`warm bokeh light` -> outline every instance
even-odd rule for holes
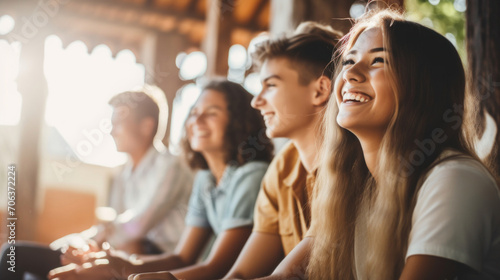
[[[360,17],[364,14],[365,10],[365,3],[363,2],[355,2],[355,3],[351,5],[349,12],[351,17],[356,19]]]
[[[250,73],[246,78],[244,82],[244,86],[248,91],[254,95],[255,95],[259,94],[262,89],[262,85],[260,80],[260,76],[259,73]]]
[[[0,35],[5,35],[9,33],[14,29],[15,25],[15,20],[9,15],[4,15],[0,17]]]
[[[207,57],[203,52],[197,51],[189,54],[182,58],[182,60],[180,63],[180,72],[179,74],[181,79],[186,80],[191,80],[201,76],[206,72],[207,68]]]
[[[454,3],[454,8],[459,12],[465,12],[466,10],[466,0],[455,0]]]
[[[229,50],[228,61],[228,65],[230,68],[237,69],[245,68],[247,64],[247,56],[248,58],[247,52],[244,46],[236,44],[236,45],[231,46]]]

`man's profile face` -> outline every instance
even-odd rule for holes
[[[142,142],[140,134],[140,121],[136,117],[133,111],[129,107],[125,106],[118,106],[113,108],[113,112],[111,120],[112,125],[112,129],[110,133],[114,140],[118,151],[128,153],[134,151],[137,147],[142,146]]]
[[[299,72],[294,69],[288,59],[278,57],[269,59],[265,61],[261,68],[260,75],[262,86],[262,90],[252,101],[252,106],[260,111],[264,118],[266,126],[266,133],[268,137],[283,137],[292,138],[296,135],[301,133],[303,128],[308,127],[314,118],[315,112],[312,102],[312,97],[315,92],[315,80],[305,85],[299,82]]]

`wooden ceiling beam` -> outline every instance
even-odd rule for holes
[[[198,5],[197,1],[198,2],[197,0],[188,0],[190,1],[189,5],[188,5],[186,10],[190,13],[196,13],[197,3]]]
[[[195,13],[185,13],[185,16],[180,16],[178,12],[169,11],[146,8],[139,11],[137,9],[137,5],[122,3],[119,5],[115,6],[115,4],[108,4],[111,2],[115,3],[119,1],[112,0],[105,2],[98,0],[83,0],[74,3],[78,5],[85,4],[92,4],[98,7],[101,6],[105,8],[110,9],[115,8],[115,12],[119,12],[120,10],[124,13],[131,11],[138,13],[140,17],[145,14],[156,16],[160,18],[165,17],[170,17],[174,18],[178,22],[187,19],[198,21],[205,21],[205,16],[198,15]],[[265,28],[259,28],[258,25],[254,25],[238,24],[233,21],[234,27],[239,28],[246,29],[252,32],[259,32],[265,30]],[[107,20],[100,17],[95,17],[94,15],[93,19],[98,19]],[[136,22],[130,25],[138,26]],[[65,10],[70,9],[72,7],[66,7]],[[164,30],[156,29],[157,31],[161,32]],[[122,24],[129,24],[124,22],[119,22]],[[192,4],[197,2],[193,0]],[[78,14],[78,11],[73,13]],[[86,16],[93,16],[91,15],[83,15]]]
[[[135,4],[127,3],[117,0],[110,0],[106,1],[98,0],[81,0],[74,3],[81,4],[88,4],[104,6],[110,8],[131,9],[137,11],[139,7],[141,13],[146,12],[161,15],[165,15],[179,17],[180,15],[179,11],[170,10],[163,8],[159,8],[154,6],[139,6]],[[183,17],[187,17],[200,20],[205,20],[205,15],[201,15],[196,13],[182,13]]]
[[[259,26],[258,19],[260,15],[266,6],[266,5],[270,5],[270,0],[260,0],[249,22],[249,24],[255,25],[257,27]]]

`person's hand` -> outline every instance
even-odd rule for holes
[[[86,279],[99,280],[107,280],[117,278],[126,278],[129,274],[130,269],[133,265],[132,263],[122,257],[110,254],[107,253],[104,257],[92,259],[80,265],[72,264],[57,268],[49,272],[49,279],[68,280],[82,280]]]
[[[86,245],[78,248],[70,245],[65,248],[61,249],[62,253],[61,258],[61,262],[64,266],[72,263],[80,265],[87,261],[90,254],[94,258],[96,258],[96,253],[100,251],[100,249],[96,242],[92,240],[88,240]]]
[[[149,272],[151,273],[147,273],[133,274],[128,277],[128,280],[179,280],[169,272]]]
[[[118,278],[123,278],[123,276],[113,270],[108,263],[96,261],[92,263],[85,263],[81,265],[71,264],[51,270],[49,273],[48,278],[54,280],[84,280],[88,279],[97,280],[106,280]]]

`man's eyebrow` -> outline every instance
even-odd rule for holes
[[[274,78],[279,80],[283,80],[282,79],[279,75],[274,74],[276,75],[272,75],[267,77],[262,80],[262,83],[264,83],[268,80]]]

